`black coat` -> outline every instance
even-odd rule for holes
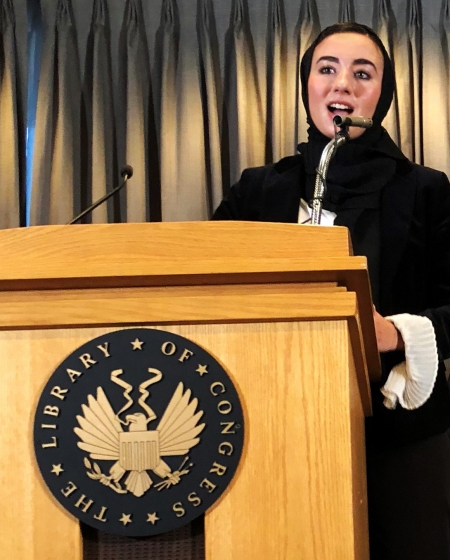
[[[401,313],[408,313],[426,316],[433,322],[440,361],[450,358],[450,184],[445,174],[407,161],[399,161],[395,176],[382,191],[380,214],[379,312],[384,316]],[[216,211],[212,219],[297,223],[301,183],[304,179],[304,168],[301,155],[284,158],[276,164],[246,170]],[[395,411],[387,410],[382,403],[383,397],[379,390],[380,384],[372,384],[374,417],[368,420],[368,445],[398,445],[419,440],[444,431],[450,426],[450,395],[445,376],[445,368],[441,362],[435,387],[430,399],[418,410],[408,411],[398,405]],[[383,383],[392,366],[404,359],[403,352],[391,352],[382,355]]]

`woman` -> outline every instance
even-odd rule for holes
[[[367,256],[374,303],[374,318],[383,371],[381,382],[372,386],[374,416],[367,421],[366,432],[371,560],[450,560],[450,441],[446,433],[450,423],[450,396],[442,361],[450,357],[450,185],[445,174],[412,163],[402,154],[381,125],[393,98],[395,82],[392,64],[380,39],[370,28],[356,23],[335,24],[322,32],[304,55],[301,66],[302,95],[309,123],[308,142],[299,145],[299,154],[265,167],[245,170],[241,178],[215,212],[214,219],[225,219],[307,223],[311,212],[308,204],[313,196],[315,173],[323,149],[335,133],[333,117],[337,115],[372,117],[373,125],[371,129],[350,128],[350,140],[339,149],[329,168],[322,223],[344,225],[350,230],[355,254]]]

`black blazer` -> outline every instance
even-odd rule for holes
[[[432,321],[435,330],[440,361],[450,358],[450,184],[445,174],[407,161],[398,162],[397,171],[393,179],[383,190],[380,211],[380,231],[379,312],[384,316],[401,313],[408,313],[426,316]],[[279,222],[297,223],[300,198],[300,186],[304,178],[302,155],[285,158],[275,164],[246,170],[214,213],[213,219]],[[445,431],[450,425],[450,395],[443,365],[441,364],[433,394],[423,406],[413,411],[407,411],[399,406],[393,411],[386,409],[379,389],[381,384],[372,384],[374,415],[367,423],[368,446],[402,445]],[[404,359],[403,352],[391,352],[382,355],[383,384],[392,366]]]

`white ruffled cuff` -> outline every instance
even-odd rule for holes
[[[386,382],[381,391],[385,397],[384,404],[388,409],[394,409],[398,401],[402,407],[408,410],[412,410],[420,407],[427,401],[431,394],[436,380],[438,367],[438,357],[436,340],[434,328],[430,320],[425,317],[407,314],[400,314],[385,318],[392,322],[401,333],[405,346],[405,361],[397,365],[392,369]]]

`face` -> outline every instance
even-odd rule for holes
[[[332,118],[337,115],[344,116],[356,116],[372,118],[376,108],[381,92],[383,69],[383,57],[377,45],[367,36],[356,33],[338,33],[325,38],[314,50],[308,84],[309,109],[312,120],[320,132],[330,138],[334,137],[335,129]],[[355,138],[363,134],[364,129],[353,127],[349,127],[350,138]]]

